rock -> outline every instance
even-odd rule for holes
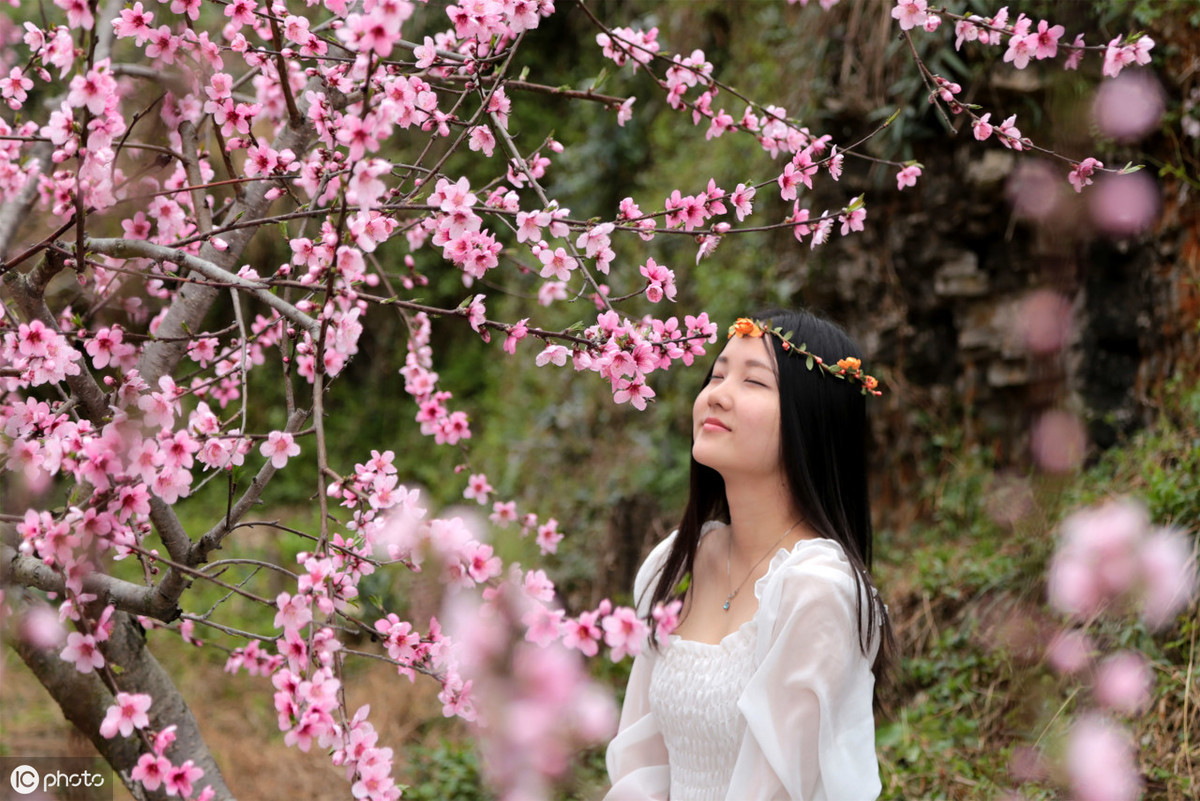
[[[973,158],[967,164],[965,177],[969,183],[979,187],[986,187],[993,186],[1007,179],[1013,170],[1015,163],[1015,158],[1012,153],[1004,150],[988,150],[983,153],[982,158]]]
[[[989,288],[988,276],[979,269],[979,258],[974,252],[964,250],[952,253],[947,261],[935,272],[934,285],[934,292],[941,297],[977,297],[986,294]]]

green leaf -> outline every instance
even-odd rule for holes
[[[814,367],[814,360],[812,354],[807,354],[806,363],[807,369],[811,371]]]

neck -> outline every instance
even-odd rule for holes
[[[729,506],[732,535],[732,547],[736,555],[754,559],[779,539],[784,532],[804,516],[795,507],[781,475],[773,480],[754,479],[730,482],[727,478],[725,488]],[[798,525],[788,535],[793,540],[806,536],[806,526]]]

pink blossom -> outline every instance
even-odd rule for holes
[[[467,569],[467,573],[474,582],[483,583],[499,575],[502,570],[502,562],[500,558],[494,555],[494,551],[491,545],[485,543],[473,542],[463,552],[463,561]]]
[[[784,200],[795,200],[797,195],[797,186],[800,182],[796,168],[794,164],[790,162],[785,166],[783,173],[776,178],[781,191],[781,198]]]
[[[0,95],[8,100],[9,107],[15,110],[20,108],[27,98],[27,91],[33,87],[33,81],[24,75],[20,67],[12,67],[8,76],[0,78]]]
[[[537,256],[543,265],[539,275],[544,278],[555,278],[560,281],[566,281],[570,279],[571,271],[577,268],[578,264],[576,260],[568,254],[564,248],[558,247],[552,251],[548,248],[543,249]]]
[[[193,791],[193,783],[198,780],[204,775],[204,771],[194,764],[193,760],[189,759],[179,766],[172,766],[163,780],[165,789],[168,796],[178,795],[182,798],[189,798]]]
[[[506,502],[496,501],[493,505],[493,510],[488,519],[498,526],[506,527],[517,520],[516,503],[512,501]]]
[[[472,128],[469,133],[468,144],[470,150],[483,153],[486,157],[492,157],[496,143],[495,137],[487,126],[480,125]]]
[[[1053,58],[1057,55],[1058,41],[1065,32],[1064,26],[1058,25],[1050,26],[1046,20],[1041,20],[1038,24],[1037,32],[1034,36],[1036,41],[1036,48],[1035,55],[1037,59]]]
[[[277,469],[282,469],[286,464],[289,458],[298,455],[301,451],[300,446],[295,443],[293,435],[286,432],[272,431],[260,448],[261,455],[270,459],[273,466]]]
[[[1064,70],[1076,70],[1084,54],[1086,45],[1083,34],[1078,34],[1073,42],[1071,46],[1071,50],[1064,64]]]
[[[554,585],[543,570],[532,570],[525,573],[523,588],[526,595],[530,598],[541,603],[548,603],[553,600],[555,590]]]
[[[113,705],[108,708],[106,715],[99,728],[100,735],[106,738],[113,738],[118,732],[124,737],[130,736],[135,729],[142,729],[149,725],[147,711],[153,702],[149,695],[118,692]]]
[[[550,363],[560,366],[564,366],[569,356],[570,352],[565,346],[553,344],[548,344],[544,350],[536,357],[535,364],[540,367]]]
[[[563,618],[564,614],[562,610],[552,610],[541,604],[536,604],[523,616],[522,621],[527,627],[525,639],[544,648],[560,637],[563,631]]]
[[[486,308],[484,302],[486,296],[482,294],[476,294],[466,306],[467,316],[468,321],[472,329],[483,336],[485,341],[489,339],[486,331],[483,327],[486,321]]]
[[[682,608],[682,601],[677,599],[666,604],[657,604],[652,612],[652,619],[656,622],[655,631],[656,639],[660,642],[665,642],[680,623],[680,612]]]
[[[1008,116],[1001,124],[996,126],[995,130],[1002,144],[1012,149],[1020,151],[1024,149],[1024,144],[1021,138],[1021,132],[1015,125],[1016,114]]]
[[[910,30],[914,27],[924,25],[927,17],[927,0],[896,0],[896,6],[892,9],[891,16],[899,22],[901,30]]]
[[[901,169],[897,174],[897,186],[898,190],[902,190],[907,187],[911,186],[915,186],[918,178],[922,173],[921,165],[911,164]]]
[[[1093,184],[1091,177],[1096,169],[1104,167],[1103,163],[1094,158],[1088,157],[1076,165],[1070,172],[1068,176],[1068,180],[1078,194],[1082,191],[1083,187]]]
[[[104,666],[105,662],[104,656],[100,651],[94,636],[90,634],[83,634],[79,632],[70,632],[67,637],[67,645],[60,654],[62,659],[69,662],[74,662],[77,670],[82,673],[89,673]]]
[[[556,553],[558,544],[565,536],[557,530],[558,521],[554,518],[550,518],[547,522],[538,527],[536,537],[536,541],[543,555],[552,553]]]
[[[298,632],[312,621],[311,597],[300,594],[292,597],[289,593],[283,592],[276,597],[276,606],[278,611],[274,619],[274,627],[283,629],[287,632]]]
[[[94,18],[92,14],[90,4],[85,0],[54,0],[56,6],[66,11],[69,26],[73,29],[80,28],[84,30],[91,30],[94,25]]]
[[[611,650],[610,655],[613,662],[618,662],[627,655],[636,655],[641,652],[647,631],[647,626],[637,615],[633,609],[626,607],[618,607],[603,620],[602,626],[605,632],[605,642]]]
[[[990,112],[984,114],[973,122],[973,132],[976,139],[980,141],[984,141],[992,135],[994,128],[989,124]]]
[[[1122,37],[1118,36],[1109,42],[1106,49],[1102,71],[1103,75],[1110,77],[1115,77],[1119,75],[1124,66],[1134,62],[1135,56],[1133,49],[1122,45]]]
[[[862,231],[864,228],[864,223],[867,213],[866,209],[862,206],[840,216],[841,224],[840,234],[844,236],[848,235],[851,231]]]
[[[629,401],[633,407],[639,410],[645,410],[648,400],[656,396],[653,389],[647,385],[643,379],[632,380],[621,378],[616,384],[613,396],[614,402],[621,404]]]
[[[597,655],[602,632],[596,621],[599,615],[597,611],[583,612],[577,619],[569,619],[564,622],[562,641],[564,646],[576,649],[586,656],[590,657]]]
[[[1003,58],[1004,63],[1012,63],[1016,69],[1024,69],[1038,50],[1038,40],[1036,36],[1030,35],[1026,36],[1014,34],[1009,38],[1009,46]]]
[[[52,609],[44,604],[32,607],[23,616],[19,625],[18,632],[20,637],[35,648],[42,650],[48,650],[59,647],[65,638],[66,634],[58,617]]]
[[[730,196],[730,200],[733,205],[736,216],[739,222],[743,220],[752,213],[752,202],[756,193],[756,188],[740,182]]]
[[[493,490],[485,474],[472,474],[468,480],[468,484],[463,493],[463,497],[468,500],[475,500],[481,505],[486,505],[488,501],[488,496]]]
[[[172,765],[165,757],[157,754],[143,753],[131,773],[132,780],[141,783],[147,790],[152,792],[158,789],[172,770]]]

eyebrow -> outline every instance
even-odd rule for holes
[[[773,376],[775,372],[772,365],[757,359],[750,359],[745,362],[746,367],[751,368],[760,368],[769,371]],[[716,361],[717,364],[728,363],[729,361],[727,356],[721,355]]]

